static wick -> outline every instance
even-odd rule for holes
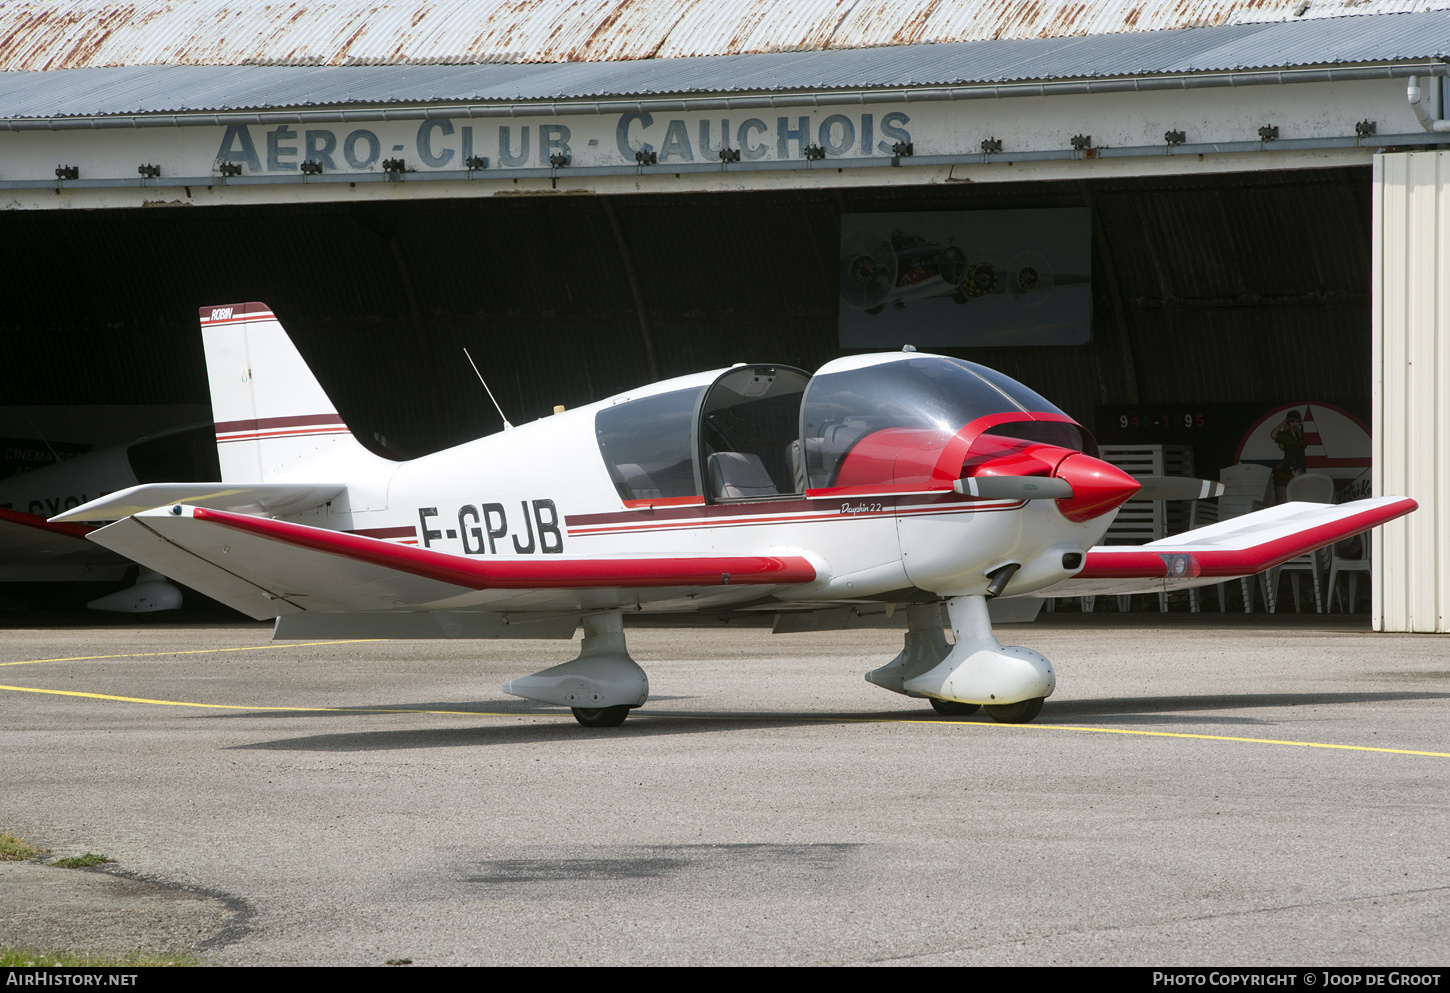
[[[513,426],[506,417],[483,377],[466,346],[463,350],[477,376],[484,387],[504,423],[504,429],[511,429]]]

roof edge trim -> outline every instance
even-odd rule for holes
[[[872,103],[907,103],[1056,95],[1072,95],[1321,82],[1450,75],[1450,62],[1418,60],[1372,65],[1150,75],[872,89],[828,90],[690,97],[678,95],[642,98],[547,100],[486,104],[455,102],[407,106],[298,110],[120,114],[67,117],[0,117],[0,131],[55,130],[320,123],[354,123],[467,117],[475,118],[563,116],[651,111],[703,112],[740,109],[822,107]]]

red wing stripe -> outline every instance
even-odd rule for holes
[[[1084,567],[1073,579],[1167,578],[1167,565],[1163,556],[1190,554],[1198,563],[1200,576],[1221,576],[1228,577],[1252,575],[1280,565],[1297,556],[1347,538],[1415,510],[1418,504],[1413,500],[1406,498],[1392,504],[1308,528],[1304,530],[1242,549],[1195,549],[1190,544],[1180,549],[1161,547],[1116,551],[1093,549],[1087,553]]]
[[[478,560],[431,550],[403,546],[373,538],[204,508],[193,508],[192,518],[278,541],[472,589],[515,589],[616,587],[700,586],[807,583],[817,578],[811,562],[800,556],[735,556],[731,557],[604,559],[554,559],[550,561]]]
[[[84,540],[95,527],[74,523],[52,523],[43,517],[0,507],[0,521],[5,521],[30,527],[43,531],[60,534]]]

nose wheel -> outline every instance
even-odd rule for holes
[[[1036,698],[1009,704],[985,706],[985,713],[995,721],[1001,723],[1017,724],[1030,722],[1038,716],[1043,704],[1043,698]],[[959,717],[970,716],[983,709],[982,705],[930,698],[930,702],[936,712],[944,716]]]
[[[631,708],[627,706],[614,706],[602,708],[571,708],[574,717],[582,726],[594,728],[618,727],[625,721]]]
[[[1010,704],[998,705],[987,705],[985,709],[988,716],[999,723],[1016,724],[1029,723],[1039,715],[1043,705],[1043,698],[1038,697]]]
[[[939,714],[945,716],[969,716],[976,713],[980,708],[980,704],[974,704],[930,698],[931,707]]]

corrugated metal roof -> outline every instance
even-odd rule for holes
[[[605,61],[810,51],[991,40],[1054,38],[1450,9],[1450,0],[799,0],[788,5],[774,0],[351,0],[248,3],[235,0],[136,0],[122,5],[105,0],[16,0],[0,5],[0,70],[48,70],[103,66],[289,64],[402,65]]]
[[[0,118],[227,111],[266,108],[445,103],[504,103],[641,96],[891,88],[1365,64],[1377,65],[1442,58],[1450,53],[1450,11],[1430,12],[1067,38],[984,41],[827,51],[559,64],[328,66],[142,66],[0,73]]]

